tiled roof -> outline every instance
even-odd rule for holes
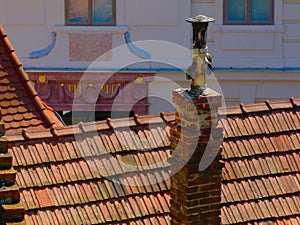
[[[169,175],[169,165],[166,161],[171,152],[169,138],[169,124],[174,121],[174,114],[166,114],[162,116],[139,116],[126,120],[108,120],[94,124],[86,123],[71,127],[65,127],[35,132],[25,132],[8,136],[11,144],[10,152],[15,160],[13,165],[17,171],[17,182],[21,189],[21,199],[25,204],[26,214],[25,219],[28,224],[63,224],[79,224],[89,221],[100,224],[170,224],[169,179],[155,183],[154,181]],[[220,124],[224,127],[223,158],[224,163],[222,187],[222,224],[260,224],[295,225],[300,224],[300,133],[300,101],[292,100],[287,102],[260,104],[229,108],[220,110],[221,117]],[[129,186],[112,182],[122,180],[138,186]],[[141,166],[126,170],[125,165]],[[131,129],[124,129],[129,125]]]
[[[54,124],[58,125],[62,125],[60,121],[56,117],[52,109],[45,104],[39,97],[33,88],[27,75],[24,71],[22,65],[15,52],[2,26],[0,24],[0,105],[2,114],[2,118],[5,124],[5,128],[7,133],[18,131],[20,131],[25,128],[31,128],[50,127]]]
[[[223,159],[224,163],[222,189],[222,224],[263,224],[291,224],[295,225],[300,224],[300,131],[300,101],[291,98],[291,101],[250,105],[242,105],[239,107],[227,108],[227,112],[221,112],[226,116],[219,121],[224,126],[225,136],[223,143]]]
[[[20,197],[25,209],[25,219],[28,224],[102,224],[159,225],[170,224],[169,166],[167,159],[171,153],[169,134],[169,124],[174,122],[174,114],[139,116],[129,119],[110,120],[94,123],[83,123],[78,125],[65,127],[55,127],[61,124],[52,111],[38,96],[34,90],[2,27],[0,25],[0,105],[9,143],[9,154],[5,153],[7,157],[13,156],[13,167],[17,171],[16,180],[21,193]],[[224,129],[224,137],[222,154],[224,165],[222,176],[222,224],[259,224],[296,225],[300,223],[300,100],[291,99],[290,101],[249,105],[243,105],[220,110],[221,115],[220,124]],[[14,171],[6,170],[2,175],[14,178]],[[10,213],[10,206],[6,212]],[[20,204],[19,211],[23,210]],[[2,204],[2,215],[4,209]]]
[[[145,224],[170,224],[169,209],[169,179],[158,181],[168,176],[169,170],[166,160],[170,154],[170,143],[165,122],[169,120],[169,115],[162,116],[150,116],[136,117],[128,121],[122,120],[110,120],[94,124],[88,123],[80,124],[75,126],[41,130],[37,132],[25,132],[18,134],[12,134],[8,136],[10,143],[10,151],[14,159],[14,167],[17,172],[17,182],[21,191],[21,199],[26,211],[25,219],[28,225],[47,224],[130,224],[134,225]],[[131,185],[123,185],[122,181]]]
[[[19,225],[24,224],[24,208],[20,202],[20,194],[19,189],[16,183],[16,171],[12,167],[12,162],[13,160],[11,155],[8,151],[7,139],[4,132],[3,134],[4,129],[4,125],[2,121],[0,121],[0,223],[10,225],[8,224],[12,224]]]

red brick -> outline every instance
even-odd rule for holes
[[[221,197],[221,166],[212,166],[204,172],[199,172],[199,164],[202,158],[204,151],[214,151],[215,147],[219,151],[221,142],[220,139],[222,135],[221,129],[212,128],[211,126],[217,124],[217,111],[221,101],[219,96],[207,98],[202,96],[196,99],[191,102],[185,94],[173,92],[173,98],[176,105],[176,115],[181,117],[174,122],[180,123],[181,129],[175,129],[176,127],[171,127],[171,135],[177,136],[175,137],[181,140],[171,147],[176,147],[172,155],[175,159],[170,160],[171,166],[175,166],[176,160],[186,159],[192,155],[182,170],[178,171],[177,174],[172,177],[171,196],[172,197],[171,208],[172,225],[179,224],[187,224],[192,225],[197,224],[203,224],[200,215],[204,214],[209,222],[210,217],[217,217],[219,221],[220,205]],[[206,149],[208,141],[216,142],[210,149]],[[219,165],[219,157],[215,157],[215,161],[214,165]],[[198,115],[187,111],[196,109]],[[202,128],[200,132],[194,132],[200,128]],[[210,139],[211,131],[214,138]],[[193,141],[198,143],[191,144]],[[176,140],[174,137],[171,141]],[[211,153],[212,157],[215,153]]]

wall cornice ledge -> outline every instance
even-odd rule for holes
[[[223,33],[221,32],[230,33],[242,32],[249,33],[258,33],[256,32],[262,33],[260,32],[267,33],[283,33],[284,31],[284,26],[283,24],[271,25],[228,25],[218,24],[214,24],[212,27],[212,31],[215,33]]]
[[[113,26],[71,26],[59,25],[55,25],[54,27],[54,31],[58,33],[73,33],[77,34],[82,33],[110,33],[108,34],[125,33],[127,30],[128,32],[128,26],[123,25]]]

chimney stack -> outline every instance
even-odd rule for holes
[[[201,66],[197,65],[194,72],[189,68],[187,72],[187,77],[193,80],[190,89],[178,89],[173,92],[173,100],[176,106],[176,117],[175,122],[171,127],[171,139],[173,152],[170,161],[173,176],[171,178],[171,225],[214,225],[221,224],[221,208],[220,204],[221,200],[221,174],[222,168],[220,162],[220,156],[219,152],[222,139],[222,129],[217,127],[218,115],[218,109],[221,105],[222,98],[220,94],[209,88],[207,88],[205,83],[199,83],[200,77],[206,76],[208,70],[202,66],[206,64],[205,60],[206,50],[206,32],[208,21],[214,20],[203,16],[198,16],[187,21],[197,21],[194,23],[202,23],[199,18],[204,20],[203,24],[194,26],[193,63],[201,64]],[[194,53],[197,53],[195,62],[195,57]]]

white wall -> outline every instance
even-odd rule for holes
[[[192,13],[196,14],[199,12],[215,18],[215,22],[210,28],[209,39],[209,52],[213,55],[214,61],[213,66],[218,69],[214,72],[221,86],[226,99],[226,103],[230,105],[237,104],[241,102],[249,103],[258,102],[268,99],[275,100],[292,97],[300,97],[299,87],[300,85],[300,56],[299,52],[300,46],[300,0],[274,0],[275,4],[275,8],[274,25],[263,26],[223,25],[223,0],[192,0]]]
[[[27,57],[31,51],[45,47],[51,42],[51,36],[50,34],[53,29],[53,25],[56,24],[63,23],[64,19],[64,1],[58,0],[53,0],[49,1],[43,0],[26,0],[22,1],[14,0],[0,0],[0,22],[8,34],[11,41],[20,58]]]
[[[284,63],[286,67],[300,67],[299,58],[300,58],[299,54],[300,44],[300,16],[299,12],[300,8],[300,1],[285,1],[285,3],[283,7],[283,20],[285,27],[285,31],[283,39],[283,49]]]
[[[221,85],[222,91],[226,98],[226,105],[235,105],[241,103],[251,103],[265,101],[266,99],[271,100],[289,99],[291,97],[300,97],[299,89],[300,85],[300,72],[296,70],[297,71],[288,71],[274,70],[268,71],[250,70],[245,71],[215,71],[216,76],[218,81]]]
[[[60,0],[0,0],[0,22],[4,27],[25,67],[62,68],[84,68],[89,66],[91,62],[87,60],[70,61],[70,52],[75,52],[69,46],[79,46],[86,51],[99,51],[100,55],[109,45],[114,48],[125,43],[123,35],[125,31],[129,31],[133,41],[156,40],[172,42],[189,49],[191,48],[191,26],[185,22],[185,18],[199,14],[204,14],[215,18],[215,23],[210,25],[208,37],[209,52],[214,56],[213,66],[218,69],[214,71],[220,83],[229,104],[235,104],[241,102],[261,101],[266,98],[277,99],[293,96],[300,97],[298,89],[300,78],[300,56],[299,52],[300,46],[300,0],[275,0],[275,24],[266,26],[222,26],[223,14],[223,0],[117,0],[117,27],[76,27],[64,26],[64,1]],[[122,54],[113,52],[110,59],[109,57],[97,64],[98,68],[110,68],[118,64],[123,65],[137,60],[124,46],[121,50]],[[31,51],[45,48],[51,41],[50,33],[54,30],[57,34],[57,42],[52,52],[47,56],[38,60],[29,59],[28,56]],[[149,94],[156,93],[164,93],[163,87],[173,87],[160,81],[156,81],[150,85]],[[70,38],[78,35],[87,35],[87,43],[77,42],[70,44]],[[106,37],[112,41],[95,46],[92,42],[95,35],[100,38]],[[141,48],[149,51],[153,50],[151,45],[137,44]],[[165,54],[164,57],[177,57],[168,50],[161,49],[161,52],[167,51],[171,54]],[[176,75],[171,78],[183,83],[181,76]],[[155,64],[146,64],[149,68]],[[180,66],[188,65],[181,62]]]
[[[25,0],[21,1],[15,0],[0,0],[0,23],[2,23],[25,67],[69,68],[85,68],[91,63],[90,59],[83,58],[79,61],[72,60],[71,54],[75,51],[69,48],[81,44],[81,49],[86,50],[86,55],[91,51],[95,51],[99,50],[99,56],[109,47],[114,48],[125,43],[123,34],[126,30],[130,32],[132,41],[149,40],[159,40],[173,42],[189,48],[190,44],[190,35],[185,35],[190,33],[190,27],[186,24],[185,19],[190,16],[190,0],[154,0],[150,1],[146,0],[117,0],[117,26],[109,27],[90,26],[76,27],[64,26],[64,1],[60,0]],[[105,46],[107,39],[102,44],[102,46],[93,46],[94,42],[88,43],[84,42],[78,43],[71,43],[70,36],[77,34],[91,36],[98,35],[100,40],[105,34],[107,38],[111,38],[112,45]],[[31,51],[45,48],[51,41],[51,31],[57,32],[57,42],[52,52],[47,56],[41,59],[37,59],[33,60],[28,58]],[[102,63],[98,63],[100,68],[110,68],[114,66],[112,61],[110,64],[107,60]]]

